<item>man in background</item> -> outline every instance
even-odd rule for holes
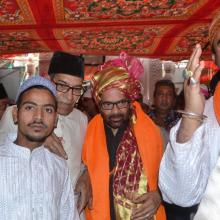
[[[154,109],[149,112],[149,115],[158,126],[164,128],[169,132],[172,127],[177,123],[180,117],[180,115],[175,112],[174,109],[176,101],[176,94],[175,87],[174,83],[170,80],[160,80],[156,82],[154,92]]]
[[[154,92],[154,108],[148,113],[152,120],[160,127],[161,131],[164,141],[164,150],[169,140],[169,133],[171,128],[177,123],[180,118],[180,114],[176,113],[174,109],[176,101],[176,94],[175,87],[174,83],[170,80],[160,80],[156,82]]]

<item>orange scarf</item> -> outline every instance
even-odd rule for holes
[[[104,126],[102,116],[98,115],[89,123],[88,127],[83,148],[83,162],[87,165],[90,175],[92,187],[93,197],[93,210],[87,210],[87,220],[110,220],[110,213],[109,190],[109,157],[107,149],[106,139]],[[149,191],[153,191],[158,189],[158,179],[159,167],[163,152],[162,140],[159,130],[153,122],[142,110],[140,105],[135,101],[134,105],[136,109],[137,117],[136,123],[134,125],[134,130],[140,154],[147,179],[148,183]],[[164,210],[162,206],[158,209],[157,216],[157,220],[164,220],[166,219]]]
[[[220,125],[220,81],[217,85],[216,89],[215,90],[213,99],[214,101],[214,109],[217,120]]]

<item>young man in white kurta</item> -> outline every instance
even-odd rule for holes
[[[6,220],[10,219],[17,220],[40,220],[79,220],[79,216],[75,204],[73,190],[68,168],[65,160],[52,153],[48,150],[44,148],[43,144],[48,136],[50,136],[56,124],[57,112],[56,90],[53,84],[48,80],[42,77],[33,77],[24,82],[19,89],[16,100],[17,106],[13,111],[13,115],[18,127],[15,137],[7,140],[4,145],[0,146],[0,183],[1,187],[0,194],[0,220]]]
[[[19,146],[8,140],[4,145],[0,146],[0,184],[1,188],[0,197],[0,219],[5,220],[79,220],[78,212],[75,205],[74,200],[73,190],[66,161],[60,157],[50,152],[42,146],[35,149],[32,152],[25,147]]]
[[[68,157],[67,163],[70,170],[71,179],[74,187],[82,169],[81,160],[81,152],[85,133],[87,125],[87,118],[83,113],[78,110],[74,108],[70,114],[66,116],[59,115],[58,118],[57,128],[55,128],[54,132],[58,137],[62,137],[62,141],[64,149],[67,153]],[[14,106],[9,106],[6,110],[5,114],[4,114],[0,123],[0,144],[3,144],[6,139],[8,133],[17,133],[17,125],[15,125],[12,116],[12,110]]]

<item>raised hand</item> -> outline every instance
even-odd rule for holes
[[[204,110],[205,103],[205,99],[203,95],[200,91],[200,85],[199,81],[201,73],[204,67],[204,61],[200,61],[200,57],[202,53],[201,45],[197,44],[190,58],[186,69],[192,73],[193,75],[190,77],[185,79],[184,84],[185,105],[185,110],[191,112],[202,115]]]
[[[205,99],[203,95],[200,90],[200,85],[199,81],[201,73],[204,67],[204,61],[200,61],[200,59],[202,52],[201,45],[197,44],[189,60],[187,67],[186,75],[189,74],[189,77],[185,76],[184,86],[185,106],[185,112],[189,114],[195,114],[201,118],[201,120],[196,120],[196,118],[189,117],[185,114],[187,117],[183,117],[177,134],[177,142],[182,143],[184,143],[190,140],[193,134],[197,128],[201,125],[203,117],[202,116],[204,111],[205,103]]]

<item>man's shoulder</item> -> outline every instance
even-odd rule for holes
[[[86,118],[86,116],[83,112],[76,108],[74,108],[72,112],[70,114],[75,116],[79,116],[83,118]]]
[[[87,124],[88,122],[87,116],[82,112],[79,110],[75,108],[74,108],[72,112],[67,116],[65,117],[68,119],[80,122],[81,123]]]
[[[16,151],[14,150],[13,145],[14,145],[12,141],[8,138],[7,138],[4,144],[0,144],[0,157],[9,157],[7,158],[13,157],[17,157]]]
[[[10,154],[9,147],[6,143],[4,144],[0,144],[0,157],[9,155]]]
[[[43,148],[45,154],[47,158],[49,158],[51,163],[53,163],[53,165],[58,166],[62,168],[67,168],[67,164],[65,159],[57,155],[50,151],[46,148]]]

